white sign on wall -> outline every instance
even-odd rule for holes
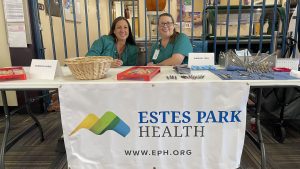
[[[8,41],[9,47],[21,47],[26,48],[27,46],[26,33],[24,18],[23,1],[21,0],[13,0],[15,1],[8,0],[4,0],[3,2],[5,18],[7,31]]]
[[[74,15],[73,17],[74,10],[73,1],[71,0],[65,0],[63,6],[64,4],[64,9],[65,19],[68,21],[74,21]],[[81,22],[81,15],[80,4],[80,0],[74,0],[75,7],[76,17],[76,22]]]

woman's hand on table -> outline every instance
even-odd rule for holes
[[[156,66],[153,62],[149,62],[148,64],[147,62],[147,66]]]
[[[115,68],[119,67],[123,65],[123,61],[118,59],[114,59],[112,63],[111,62],[111,67],[114,68]]]

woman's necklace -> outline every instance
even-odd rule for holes
[[[118,59],[121,59],[121,56],[124,50],[126,45],[124,44],[125,45],[120,45],[116,44],[117,48],[118,55]]]

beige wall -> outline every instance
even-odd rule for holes
[[[50,25],[49,16],[47,15],[45,10],[40,10],[40,15],[42,30],[43,41],[45,49],[45,55],[46,59],[53,59],[53,52]],[[84,6],[84,0],[80,0],[80,6],[81,22],[77,22],[77,31],[78,41],[79,55],[84,56],[88,49],[87,49],[86,26]],[[52,17],[54,31],[56,55],[57,58],[62,65],[64,62],[64,48],[62,26],[60,17]],[[88,0],[89,31],[90,45],[98,38],[97,14],[96,5],[96,0]],[[66,37],[67,41],[68,57],[76,57],[76,50],[74,25],[74,21],[65,21]],[[109,24],[108,5],[108,0],[100,0],[100,16],[101,34],[107,34],[109,30]],[[44,4],[44,0],[39,0],[39,4],[40,3]]]
[[[9,49],[7,38],[6,30],[6,26],[4,16],[3,4],[1,0],[0,7],[0,49],[1,53],[0,58],[0,67],[6,67],[11,66],[11,63]],[[12,106],[16,106],[17,104],[15,92],[7,92],[8,102],[9,105]],[[0,104],[2,107],[2,100],[0,97]]]
[[[239,0],[231,0],[230,3],[232,5],[239,5]],[[220,3],[222,5],[227,5],[228,1],[226,0],[221,0]],[[243,4],[243,1],[242,2]]]
[[[53,55],[51,35],[50,25],[49,21],[49,17],[45,11],[40,11],[43,41],[45,49],[45,53],[46,59],[53,59]],[[77,22],[78,43],[80,56],[84,56],[87,51],[86,30],[84,4],[84,0],[80,0],[81,14],[81,18],[82,22],[78,23]],[[52,17],[54,29],[55,41],[56,54],[57,58],[62,65],[64,58],[64,51],[63,36],[60,17]],[[96,6],[96,0],[89,0],[88,8],[89,24],[90,41],[91,45],[94,40],[98,39],[97,23]],[[74,30],[74,23],[66,20],[65,24],[66,28],[66,32],[68,53],[68,57],[75,57],[76,55],[75,37]],[[108,34],[110,26],[109,25],[109,9],[108,0],[100,0],[100,5],[101,35]],[[147,34],[149,37],[149,31],[148,18],[145,19],[144,11],[144,0],[138,0],[139,4],[139,15],[140,37],[136,37],[139,39],[144,39],[145,35],[144,26],[145,28],[145,20],[147,23]],[[177,0],[170,0],[171,8],[171,13],[174,17],[177,16]],[[202,8],[202,4],[196,1],[195,6],[195,11],[200,11],[200,8]],[[164,12],[168,12],[168,0],[164,11]],[[39,0],[39,4],[40,3],[44,4],[44,0]]]
[[[140,28],[141,34],[140,39],[144,39],[145,37],[145,33],[144,29],[145,25],[144,25],[146,20],[147,24],[147,30],[148,40],[150,35],[149,30],[149,23],[148,18],[144,19],[145,18],[144,13],[145,12],[144,8],[145,8],[144,4],[144,0],[139,0],[139,17],[141,18],[140,21]],[[177,0],[170,0],[170,13],[174,18],[176,21],[177,11]],[[165,9],[161,13],[168,12],[168,1],[166,0],[166,4]],[[197,3],[195,3],[195,10],[199,4]]]
[[[51,34],[49,18],[45,10],[40,10],[40,15],[42,31],[43,41],[45,49],[45,55],[46,59],[53,59],[53,54]],[[64,62],[64,51],[63,36],[61,22],[61,17],[52,17],[53,23],[55,42],[56,56],[62,65]],[[80,0],[81,18],[82,22],[77,23],[77,30],[79,51],[79,55],[81,56],[85,55],[87,51],[86,30],[84,4],[84,0]],[[88,3],[89,28],[90,40],[91,46],[94,40],[98,39],[97,15],[96,0],[89,0]],[[65,21],[66,32],[68,55],[68,57],[76,57],[76,49],[74,27],[74,23],[71,21]],[[109,21],[109,9],[108,0],[100,0],[100,15],[101,35],[108,34],[110,28]],[[140,29],[140,36],[143,40],[145,35],[144,26],[145,22],[144,15],[144,0],[139,0],[139,11],[140,23],[139,21]],[[176,0],[171,0],[171,13],[176,13]],[[44,0],[39,0],[38,3],[44,4]],[[167,4],[165,10],[167,12]],[[150,29],[147,27],[148,31]],[[147,35],[149,36],[149,31]]]
[[[239,0],[231,0],[230,3],[232,5],[239,5]],[[274,0],[266,0],[266,5],[269,5],[274,4]],[[226,0],[221,0],[220,3],[222,5],[227,5],[228,1]],[[262,3],[262,0],[255,0],[254,3]],[[251,4],[251,0],[248,0],[249,6]],[[280,3],[280,0],[276,1],[279,3]],[[242,1],[242,4],[244,4],[244,1]]]

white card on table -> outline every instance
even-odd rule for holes
[[[284,67],[289,68],[293,70],[298,70],[299,60],[299,58],[277,58],[276,61],[276,67]]]
[[[215,65],[214,62],[214,53],[189,53],[188,66],[188,67],[195,66],[202,66]]]
[[[35,79],[42,79],[55,80],[53,79],[57,76],[61,76],[62,75],[62,71],[59,63],[58,60],[52,60],[36,59],[32,59],[31,65],[30,68],[30,78]]]

